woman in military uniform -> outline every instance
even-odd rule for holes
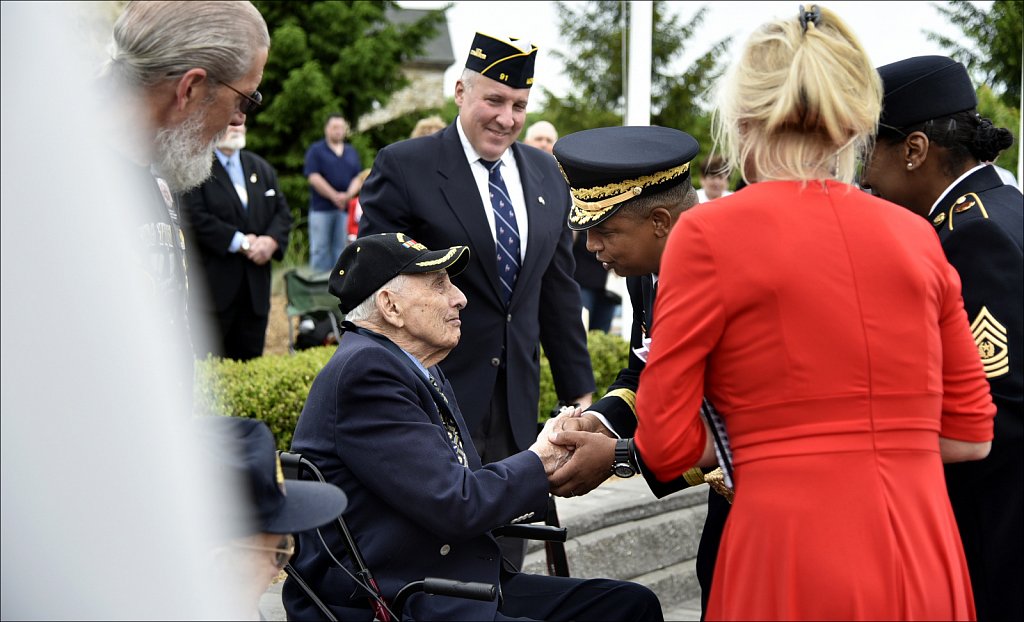
[[[1018,188],[1005,184],[991,162],[1014,141],[1011,133],[977,114],[975,90],[963,65],[945,56],[925,56],[906,59],[878,68],[884,84],[884,100],[877,141],[862,180],[863,187],[932,221],[946,254],[961,278],[964,304],[997,409],[992,450],[985,460],[945,465],[947,486],[968,562],[979,620],[1024,619],[1024,601],[1018,592],[1024,581],[1024,432],[1022,413],[1022,306],[1024,275],[1022,195]]]

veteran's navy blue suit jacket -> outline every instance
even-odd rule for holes
[[[441,364],[459,397],[461,409],[471,430],[477,430],[488,413],[503,352],[507,362],[508,410],[518,449],[526,449],[537,436],[540,348],[543,343],[559,398],[567,401],[594,390],[594,380],[582,321],[579,288],[573,277],[572,235],[566,224],[570,200],[567,185],[551,155],[517,142],[511,147],[519,167],[528,217],[527,250],[508,309],[504,304],[497,274],[496,249],[481,199],[454,123],[439,133],[390,145],[379,152],[359,197],[363,211],[358,235],[402,231],[433,250],[459,245],[470,246],[470,266],[452,279],[469,300],[462,314],[462,341]]]
[[[270,236],[277,241],[279,247],[272,258],[281,261],[288,246],[292,219],[290,210],[274,169],[266,160],[243,149],[240,156],[248,197],[248,208],[244,207],[227,172],[215,157],[211,176],[199,187],[182,196],[182,205],[187,241],[191,246],[190,259],[202,265],[209,298],[193,297],[193,301],[202,304],[203,308],[221,312],[236,304],[251,305],[251,311],[258,315],[267,315],[270,309],[272,266],[270,261],[260,267],[240,253],[229,253],[228,248],[236,231]],[[238,300],[238,293],[244,280],[248,280],[250,296],[248,300]]]
[[[542,519],[547,507],[548,484],[540,458],[528,450],[483,467],[458,408],[455,394],[435,365],[433,369],[459,425],[470,467],[460,466],[442,427],[441,415],[430,390],[400,353],[391,351],[374,338],[346,331],[337,350],[315,380],[295,431],[291,448],[311,459],[322,471],[326,479],[342,488],[349,499],[344,517],[386,599],[392,599],[406,582],[433,577],[498,584],[502,552],[489,530],[508,523]],[[366,600],[351,578],[324,554],[314,532],[300,534],[300,549],[293,563],[332,608],[366,606]],[[422,595],[411,598],[407,609],[414,619],[451,620],[493,620],[498,603]],[[290,619],[311,619],[321,617],[295,586],[286,584],[283,597]],[[324,529],[326,540],[334,552],[343,550],[333,529]],[[352,619],[351,612],[338,610],[341,619]],[[343,560],[352,572],[351,561]]]

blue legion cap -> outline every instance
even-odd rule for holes
[[[667,190],[688,180],[690,163],[699,151],[698,141],[688,134],[675,129],[656,126],[619,126],[589,129],[565,136],[555,143],[553,152],[562,173],[569,185],[573,204],[568,219],[568,226],[574,230],[584,230],[597,225],[611,217],[629,200],[649,193]]]
[[[487,77],[517,89],[531,87],[533,83],[534,68],[538,47],[515,38],[505,40],[477,32],[475,36],[466,63],[466,68],[476,71]]]
[[[456,246],[434,252],[403,233],[381,233],[354,240],[344,248],[328,280],[328,291],[340,299],[339,307],[346,314],[399,274],[416,274],[448,270],[450,277],[458,274],[468,265],[470,254],[467,246]]]
[[[950,58],[942,56],[920,56],[906,59],[879,67],[878,72],[884,85],[883,108],[880,118],[880,124],[896,128],[903,128],[976,108],[977,102],[975,91],[964,65]]]

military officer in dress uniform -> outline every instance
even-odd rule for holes
[[[862,178],[863,187],[932,221],[947,256],[961,277],[965,307],[998,410],[991,453],[985,460],[945,465],[947,486],[967,557],[979,620],[1024,619],[1024,600],[1019,591],[1024,582],[1024,429],[1022,362],[1024,258],[1022,247],[1024,198],[1018,189],[1004,183],[990,162],[1014,142],[1011,132],[976,114],[976,94],[964,65],[944,56],[923,56],[902,60],[879,68],[885,91],[878,138]]]
[[[659,498],[686,487],[705,483],[705,470],[695,467],[669,483],[660,482],[644,465],[631,440],[637,424],[635,404],[640,375],[645,365],[647,348],[653,335],[652,316],[660,260],[670,232],[681,213],[699,202],[691,183],[689,165],[700,149],[694,137],[672,128],[649,127],[606,127],[581,131],[562,138],[555,144],[554,155],[570,187],[573,205],[568,218],[569,229],[587,234],[587,248],[604,267],[626,278],[627,290],[634,310],[628,368],[622,369],[604,397],[579,416],[563,415],[563,430],[553,440],[576,447],[572,459],[549,478],[554,493],[565,497],[586,494],[613,474],[624,478],[640,472],[655,495]],[[709,492],[709,508],[697,561],[698,576],[706,603],[719,541],[729,507],[724,475],[719,468],[707,479],[718,492]],[[705,416],[716,417],[710,404],[705,402]]]

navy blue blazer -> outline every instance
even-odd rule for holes
[[[540,345],[548,357],[558,398],[566,400],[594,391],[594,379],[581,317],[582,305],[574,273],[571,233],[566,224],[570,200],[567,185],[551,155],[516,142],[512,147],[520,173],[528,217],[527,250],[508,309],[504,302],[497,273],[496,247],[487,222],[485,210],[454,123],[440,133],[393,144],[380,150],[361,192],[360,236],[385,232],[404,232],[433,250],[464,244],[472,250],[468,268],[452,279],[469,300],[462,314],[462,341],[440,365],[451,381],[471,431],[478,429],[489,412],[499,367],[505,360],[508,386],[508,411],[518,449],[526,449],[537,437]]]
[[[458,423],[470,467],[461,467],[442,427],[441,414],[429,387],[406,362],[374,338],[346,331],[335,354],[314,381],[290,446],[312,460],[322,471],[327,480],[341,487],[349,498],[344,517],[367,564],[387,599],[392,599],[404,584],[428,576],[498,584],[502,552],[489,531],[502,524],[542,519],[547,508],[548,484],[540,458],[528,450],[482,467],[450,386],[436,366],[432,368]],[[340,616],[352,614],[339,608],[368,607],[365,594],[324,552],[314,532],[300,534],[300,551],[292,563]],[[498,603],[420,595],[409,599],[409,610],[414,619],[493,620]],[[283,598],[290,619],[312,619],[321,617],[295,585],[285,584]],[[324,529],[328,544],[339,555],[344,550],[333,529]],[[355,572],[349,560],[343,559],[349,571]]]
[[[988,165],[965,178],[950,191],[931,217],[947,257],[960,275],[964,303],[997,408],[991,452],[984,460],[945,465],[947,486],[961,536],[973,584],[978,619],[1024,619],[1024,601],[1018,592],[1024,580],[1024,447],[1024,293],[1024,197],[1019,190],[1004,183],[994,168]]]
[[[251,304],[252,311],[259,315],[267,315],[270,309],[272,262],[258,266],[239,253],[227,252],[235,231],[271,236],[280,245],[273,258],[281,261],[288,246],[292,217],[286,198],[279,185],[276,172],[266,160],[244,149],[240,155],[248,197],[248,210],[244,207],[226,171],[218,159],[214,159],[211,176],[200,186],[182,196],[182,210],[186,239],[191,250],[190,260],[202,266],[209,298],[194,297],[193,301],[205,309],[221,312],[236,304]],[[249,300],[238,300],[238,292],[246,279],[249,286]]]

